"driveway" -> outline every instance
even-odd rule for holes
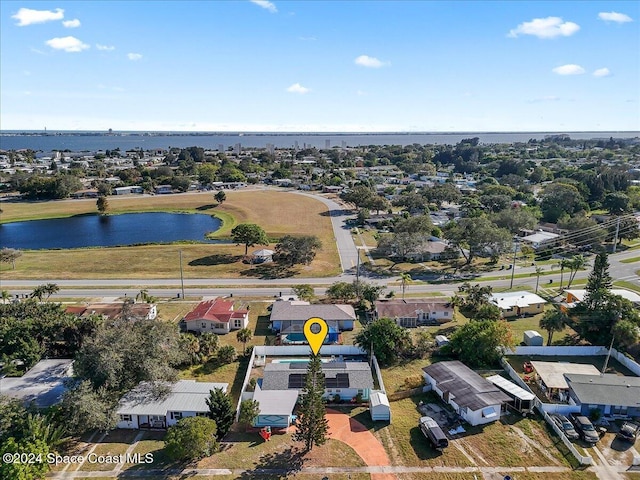
[[[326,416],[329,426],[329,437],[341,441],[353,448],[356,453],[363,459],[367,466],[391,466],[389,457],[381,444],[378,440],[364,425],[345,414],[331,409],[326,409]],[[394,480],[397,478],[394,474],[376,473],[371,473],[371,480]]]

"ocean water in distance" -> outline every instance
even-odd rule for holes
[[[564,132],[468,132],[446,133],[241,133],[160,132],[156,133],[140,132],[118,132],[113,134],[84,132],[42,132],[0,131],[0,150],[12,150],[27,149],[46,152],[54,150],[86,151],[111,150],[118,148],[123,151],[134,149],[152,150],[172,147],[183,148],[194,146],[215,150],[221,145],[225,150],[238,144],[245,148],[263,148],[270,144],[277,148],[311,148],[354,147],[372,145],[393,145],[430,144],[453,145],[466,138],[479,137],[481,144],[526,142],[531,139],[543,139],[549,135],[556,135]],[[565,132],[573,139],[581,139],[636,138],[640,137],[640,132]]]

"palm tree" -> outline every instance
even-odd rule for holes
[[[586,263],[586,259],[581,255],[576,255],[569,261],[570,275],[567,287],[569,289],[578,271],[584,267]]]
[[[412,282],[412,278],[410,274],[406,273],[401,273],[400,275],[400,279],[402,291],[402,297],[404,301],[405,296],[405,292],[407,284]]]
[[[6,290],[2,290],[1,295],[3,304],[7,303],[11,298],[11,297],[10,293]]]
[[[46,300],[48,300],[52,294],[57,293],[59,290],[58,284],[50,283],[49,284],[37,286],[31,293],[31,298],[37,298],[39,302],[43,302],[43,298],[46,294]]]
[[[558,266],[561,270],[561,273],[560,286],[559,288],[561,293],[563,289],[563,277],[564,269],[570,266],[570,259],[564,259],[564,258],[557,264],[555,264],[553,268],[558,268]]]
[[[535,292],[537,295],[539,284],[539,278],[543,270],[543,268],[538,266],[535,267],[535,272],[530,275],[535,275],[537,276],[536,283]]]
[[[252,334],[250,329],[246,328],[239,329],[236,335],[238,341],[242,343],[243,343],[243,352],[246,356],[246,343],[252,339]]]
[[[547,346],[551,346],[554,332],[557,332],[563,330],[568,321],[568,318],[562,311],[553,309],[555,310],[548,310],[540,320],[539,325],[541,328],[547,330],[548,334]]]

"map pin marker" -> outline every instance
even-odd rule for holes
[[[305,336],[309,344],[314,355],[318,355],[318,353],[323,344],[328,333],[328,327],[326,321],[318,317],[314,317],[307,320],[304,325],[303,330]]]

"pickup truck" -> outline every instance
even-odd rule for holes
[[[448,446],[448,439],[440,427],[434,419],[428,416],[424,416],[420,418],[419,425],[420,429],[424,435],[430,442],[435,449],[441,451]]]
[[[638,437],[640,430],[640,426],[636,424],[629,422],[625,422],[620,429],[616,436],[618,439],[631,442],[633,443]]]

